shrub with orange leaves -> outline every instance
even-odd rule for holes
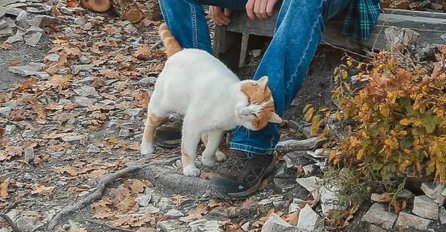
[[[438,48],[437,61],[429,65],[421,65],[410,62],[404,64],[392,58],[390,54],[383,52],[377,55],[373,61],[371,69],[361,73],[354,78],[356,83],[363,81],[365,85],[356,88],[348,77],[346,69],[336,69],[335,74],[335,80],[337,87],[333,92],[333,100],[339,108],[335,115],[339,121],[349,123],[347,136],[335,139],[332,144],[337,146],[337,152],[333,152],[330,156],[330,162],[335,165],[339,165],[359,171],[358,175],[379,177],[380,180],[387,180],[414,175],[431,177],[441,183],[446,183],[446,45]],[[314,120],[313,112],[308,113],[311,108],[307,108],[307,115],[317,124],[316,131],[323,120],[328,120],[328,118]],[[330,136],[331,130],[325,129],[320,136]],[[348,61],[346,66],[352,66],[352,62]]]

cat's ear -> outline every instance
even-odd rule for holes
[[[268,122],[273,123],[281,124],[283,121],[283,119],[278,115],[274,112],[273,111],[270,115],[270,117],[268,121]]]
[[[263,89],[266,89],[268,82],[268,77],[266,76],[261,77],[258,81],[257,79],[257,82],[259,87]]]

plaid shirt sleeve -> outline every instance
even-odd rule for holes
[[[367,40],[375,24],[377,23],[380,12],[380,0],[351,0],[351,3],[345,12],[347,13],[345,17],[341,32],[343,35],[352,36],[358,39]]]

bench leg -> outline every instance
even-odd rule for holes
[[[243,33],[242,37],[241,46],[240,59],[239,63],[239,67],[244,67],[247,53],[249,40],[250,36],[248,33]]]
[[[242,34],[228,31],[227,32],[226,27],[222,26],[215,26],[214,47],[214,55],[230,68],[233,72],[237,72],[240,61]]]

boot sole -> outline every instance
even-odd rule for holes
[[[269,176],[274,169],[275,165],[273,161],[265,170],[263,176],[257,181],[255,185],[248,189],[242,192],[232,193],[227,193],[222,190],[223,189],[218,188],[214,188],[213,194],[218,198],[229,200],[243,199],[251,195],[256,192],[259,188],[262,182],[265,178]]]

